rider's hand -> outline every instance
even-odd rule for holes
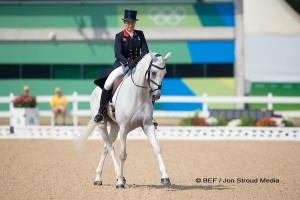
[[[129,61],[131,62],[128,62],[128,65],[129,69],[132,69],[136,67],[136,65],[133,61]]]

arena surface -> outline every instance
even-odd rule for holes
[[[125,190],[115,190],[116,181],[111,158],[107,157],[102,178],[104,185],[100,187],[92,185],[95,177],[95,169],[98,163],[102,149],[103,141],[87,141],[83,150],[76,151],[71,141],[39,140],[0,140],[0,146],[0,199],[296,199],[300,199],[300,142],[229,141],[159,141],[163,151],[164,160],[170,176],[172,184],[170,187],[163,187],[160,183],[160,174],[156,157],[148,141],[128,141],[127,150],[128,155],[125,165],[125,175],[127,182]],[[237,183],[238,177],[253,180],[258,179],[258,183]],[[261,183],[259,178],[278,180],[280,183]],[[205,178],[217,178],[217,182],[204,183]],[[234,183],[219,183],[220,180],[229,179]],[[115,144],[117,155],[119,151],[119,140]],[[197,184],[196,179],[202,181]]]

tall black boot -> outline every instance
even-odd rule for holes
[[[97,114],[96,115],[94,119],[94,122],[97,123],[102,122],[104,118],[104,116],[103,116],[107,110],[107,104],[109,101],[111,94],[111,90],[107,90],[103,88],[100,101],[100,107]]]
[[[152,118],[152,121],[154,125],[155,129],[157,129],[158,124],[154,118]],[[154,105],[155,101],[152,101],[153,107],[154,109]]]

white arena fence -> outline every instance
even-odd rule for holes
[[[188,141],[211,140],[215,141],[222,140],[226,140],[269,141],[300,141],[300,128],[276,127],[194,127],[172,126],[160,126],[156,131],[156,136],[158,140],[173,140]],[[0,139],[35,139],[42,140],[40,139],[51,140],[73,140],[81,134],[84,130],[86,126],[33,126],[15,127],[14,134],[10,133],[10,126],[0,126]],[[147,140],[147,138],[140,127],[130,132],[127,139],[134,140]],[[89,138],[91,140],[98,140],[102,139],[97,127]]]
[[[179,103],[203,103],[202,110],[200,113],[201,116],[208,117],[209,115],[209,103],[233,103],[237,104],[252,103],[263,103],[267,104],[267,110],[273,110],[273,103],[296,104],[300,104],[300,97],[288,97],[282,96],[280,97],[276,96],[274,97],[271,93],[266,96],[209,96],[205,93],[201,96],[162,96],[158,102]],[[71,95],[66,95],[68,102],[72,103],[72,109],[69,113],[73,120],[73,126],[78,126],[78,117],[90,117],[91,115],[90,110],[81,110],[77,107],[79,102],[90,102],[90,95],[78,95],[77,91]],[[9,104],[9,111],[0,111],[0,118],[8,118],[12,119],[13,115],[13,100],[16,98],[12,92],[9,96],[5,97],[0,97],[0,104]],[[175,118],[192,116],[195,113],[192,111],[154,111],[154,117],[177,117]],[[54,124],[53,114],[49,106],[49,110],[39,110],[39,117],[51,117],[51,125],[55,125]],[[281,111],[275,113],[280,114],[286,117],[300,117],[300,111]],[[52,97],[53,96],[37,96],[36,99],[38,103],[49,103]]]

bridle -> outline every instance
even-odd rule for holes
[[[150,93],[152,93],[158,90],[161,90],[162,86],[162,84],[159,84],[154,81],[155,80],[150,79],[151,67],[154,67],[158,69],[162,70],[166,68],[166,66],[164,67],[160,67],[154,64],[153,65],[153,60],[152,58],[149,64],[149,66],[146,72],[145,73],[145,77],[149,78],[147,80],[148,85],[147,87],[143,86],[141,86],[135,83],[133,79],[133,73],[131,73],[131,78],[134,85],[140,88],[144,89],[148,89],[150,88],[149,94]],[[158,87],[155,89],[153,89],[150,84],[152,83],[154,84]],[[157,57],[161,56],[160,54],[156,54],[155,57]]]

